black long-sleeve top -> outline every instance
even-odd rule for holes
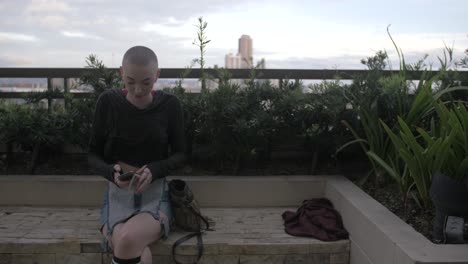
[[[94,173],[102,176],[113,183],[113,167],[119,160],[135,167],[140,167],[146,164],[153,176],[152,181],[167,176],[171,170],[181,166],[185,160],[184,123],[180,102],[176,96],[159,90],[154,92],[152,103],[144,109],[139,109],[126,99],[126,90],[109,89],[102,93],[98,98],[95,111],[88,155],[88,162]]]

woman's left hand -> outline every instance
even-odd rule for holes
[[[152,181],[152,174],[150,170],[144,166],[144,168],[142,172],[138,174],[138,178],[136,190],[136,194],[137,192],[138,194],[144,192],[151,183]]]

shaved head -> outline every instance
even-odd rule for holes
[[[127,51],[124,55],[120,69],[120,73],[123,81],[128,92],[127,97],[135,102],[145,103],[151,102],[152,95],[151,94],[153,87],[160,75],[160,70],[158,67],[158,60],[156,54],[149,48],[142,46],[135,46],[127,50]]]
[[[156,54],[150,49],[146,47],[142,46],[135,46],[129,49],[128,49],[123,58],[122,63],[123,66],[130,64],[133,64],[143,66],[154,66],[156,70],[158,67],[158,60]]]

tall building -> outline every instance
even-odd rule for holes
[[[249,69],[254,67],[253,60],[253,42],[251,37],[247,35],[243,35],[239,38],[238,47],[238,53],[234,56],[231,52],[225,56],[225,68],[236,69]],[[263,63],[264,66],[264,60]]]
[[[231,53],[230,53],[225,56],[225,68],[230,69],[236,69],[241,68],[241,57],[238,55],[234,55]]]
[[[241,68],[248,68],[252,67],[253,63],[253,58],[252,39],[247,35],[242,35],[240,39],[239,40],[239,45],[238,52],[241,58]]]

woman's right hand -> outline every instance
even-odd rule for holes
[[[114,173],[113,178],[114,176],[114,181],[119,188],[128,188],[130,181],[121,181],[120,182],[119,177],[122,171],[120,166],[121,165],[117,164],[115,165],[114,166]]]

